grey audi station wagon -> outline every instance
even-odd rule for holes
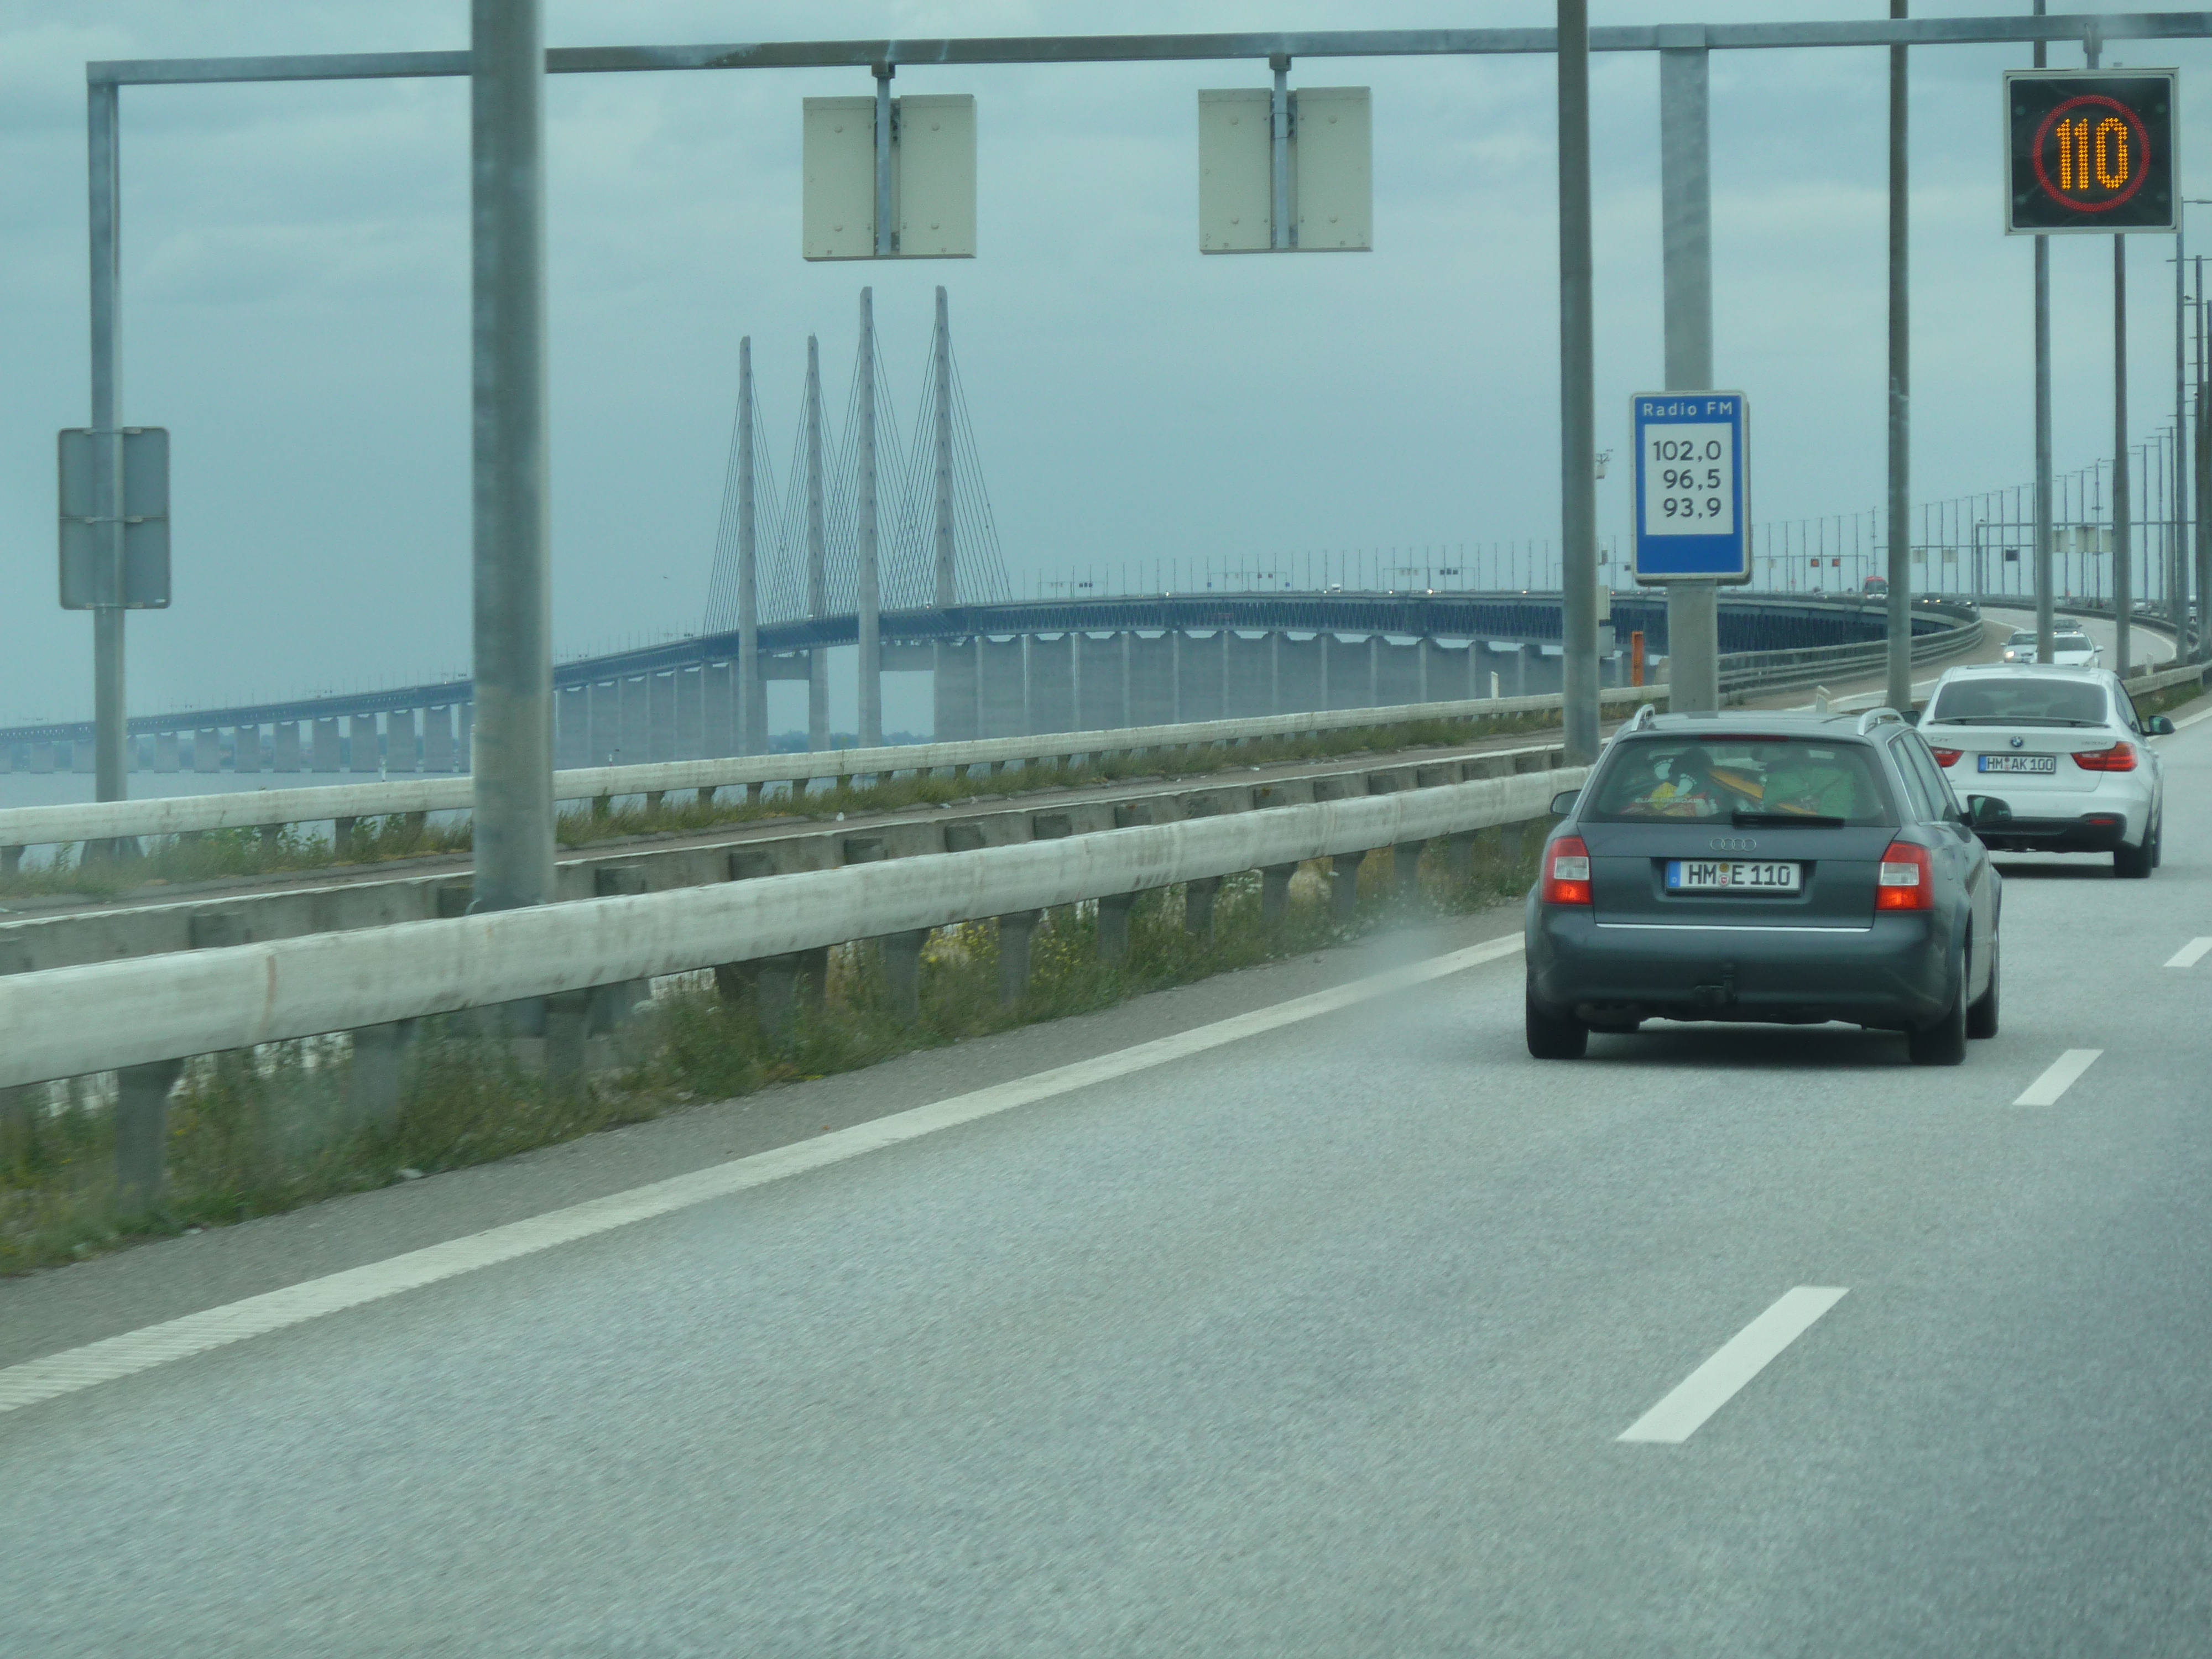
[[[1729,711],[1716,714],[1655,715],[1647,706],[1605,746],[1585,787],[1553,802],[1563,818],[1546,843],[1526,917],[1528,1049],[1540,1059],[1583,1055],[1590,1032],[1630,1033],[1648,1019],[1850,1024],[1905,1033],[1917,1063],[1958,1064],[1970,1038],[1994,1036],[1998,1023],[2001,879],[1976,832],[2009,819],[2005,801],[1976,794],[1961,804],[1920,735],[1892,710],[1832,715]]]

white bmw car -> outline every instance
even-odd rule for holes
[[[2053,665],[2063,666],[2099,666],[2102,659],[2100,647],[2071,619],[2061,623],[2053,631]],[[2038,659],[2036,630],[2032,628],[2013,631],[2007,641],[2000,660],[2006,664],[2034,664]]]
[[[1918,727],[1960,796],[1984,793],[2007,803],[2009,818],[1975,828],[1992,851],[2109,852],[2120,878],[2147,878],[2160,860],[2163,805],[2161,763],[2147,739],[2174,730],[2166,717],[2140,718],[2118,677],[2092,666],[1989,664],[1955,667],[1942,675]]]

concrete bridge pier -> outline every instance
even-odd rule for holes
[[[173,731],[157,732],[155,742],[155,769],[158,772],[176,773],[179,767],[179,734]]]
[[[299,773],[302,769],[302,760],[300,722],[295,720],[278,722],[273,729],[272,747],[272,769],[280,773]]]
[[[377,719],[374,714],[357,714],[348,717],[349,736],[349,770],[355,775],[374,775],[379,770],[380,743]]]
[[[313,723],[313,770],[319,774],[337,774],[342,770],[340,740],[337,720],[334,717],[316,718]]]

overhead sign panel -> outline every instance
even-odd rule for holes
[[[1285,248],[1274,247],[1273,184],[1273,94],[1266,88],[1206,89],[1199,93],[1200,252],[1213,253],[1285,251],[1372,251],[1371,97],[1368,88],[1305,88],[1290,91],[1287,147],[1290,227]]]
[[[2173,231],[2179,187],[2177,149],[2178,71],[2169,69],[2108,70],[2017,70],[2004,76],[2007,131],[2006,228],[2008,234]]]
[[[970,94],[915,94],[891,100],[890,219],[894,229],[889,258],[974,258],[976,251],[976,148],[975,99]],[[876,244],[875,100],[866,97],[805,98],[803,106],[803,257],[811,260],[878,258]]]
[[[1701,580],[1738,584],[1749,581],[1747,404],[1741,392],[1638,393],[1631,402],[1635,451],[1632,571],[1639,584]]]
[[[165,609],[170,603],[169,434],[161,428],[125,428],[119,433],[64,428],[58,434],[59,556],[60,605],[67,609]],[[99,483],[100,446],[121,437],[121,562],[117,568],[114,520],[100,515]]]

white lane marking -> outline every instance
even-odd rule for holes
[[[1620,1442],[1681,1443],[1846,1293],[1845,1288],[1801,1286],[1790,1290],[1618,1437]]]
[[[2054,1104],[2105,1051],[2094,1048],[2079,1048],[2066,1050],[2012,1103],[2014,1106],[2046,1106]]]
[[[2209,707],[2174,722],[2177,732],[2209,719],[2212,719],[2212,707]]]
[[[2175,952],[2164,965],[2168,968],[2185,969],[2192,967],[2212,950],[2212,936],[2201,936],[2192,939]]]
[[[631,1224],[761,1186],[1085,1087],[1119,1078],[1401,991],[1520,952],[1523,940],[1516,934],[1133,1047],[952,1097],[850,1127],[180,1317],[0,1370],[0,1413]]]

